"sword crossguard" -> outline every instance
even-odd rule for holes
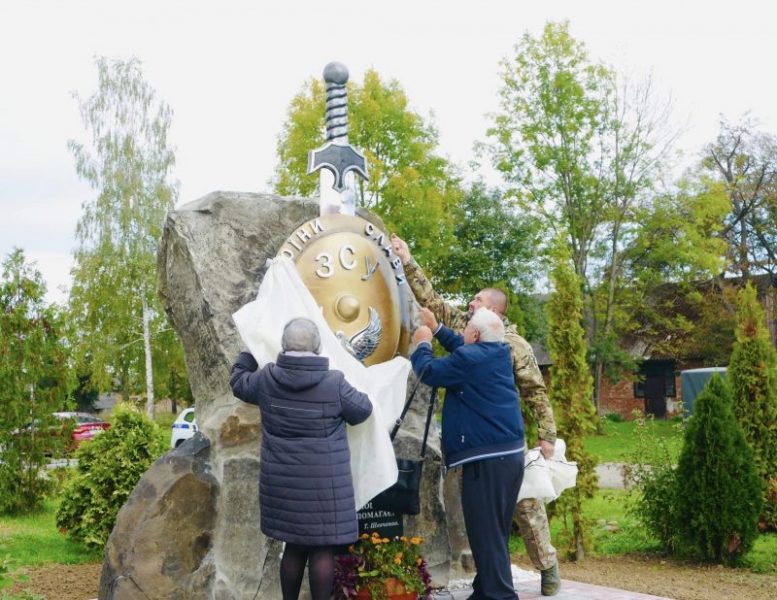
[[[324,167],[334,174],[334,190],[342,193],[345,189],[345,175],[350,171],[357,172],[363,179],[368,179],[366,160],[363,155],[348,143],[348,122],[347,83],[349,75],[347,68],[342,63],[333,62],[326,65],[323,73],[326,84],[326,120],[327,142],[319,148],[309,152],[308,175]]]

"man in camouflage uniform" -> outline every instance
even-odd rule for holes
[[[394,252],[402,261],[408,282],[419,304],[431,311],[435,318],[458,333],[462,332],[474,311],[483,306],[493,311],[503,318],[505,325],[505,342],[511,346],[514,378],[519,391],[521,402],[527,406],[538,424],[539,446],[545,458],[552,458],[556,436],[555,422],[543,379],[531,347],[504,315],[507,308],[507,296],[500,290],[489,288],[480,291],[469,304],[469,312],[464,312],[448,304],[434,290],[418,264],[413,258],[406,243],[396,235],[392,234],[392,247]],[[560,588],[560,577],[555,547],[551,544],[548,520],[544,504],[541,500],[528,498],[518,502],[515,515],[529,555],[534,565],[541,573],[541,593],[546,596],[555,595]]]

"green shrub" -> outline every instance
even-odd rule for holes
[[[716,373],[696,400],[693,415],[687,423],[685,438],[677,469],[676,520],[679,545],[682,551],[700,559],[736,564],[751,547],[758,534],[757,524],[763,501],[763,482],[757,471],[752,452],[734,416],[730,392],[723,381]]]
[[[165,450],[157,425],[136,409],[125,403],[114,408],[111,428],[77,450],[78,465],[76,475],[66,484],[61,502],[56,515],[57,526],[74,539],[79,540],[91,547],[102,547],[113,528],[119,510],[146,470]]]
[[[634,432],[636,449],[630,457],[630,465],[627,477],[632,486],[631,491],[637,497],[629,506],[628,513],[639,520],[648,532],[659,541],[665,552],[673,552],[676,539],[676,477],[671,450],[664,436],[655,435],[651,430],[653,425],[652,416],[643,416],[635,420],[636,426]]]

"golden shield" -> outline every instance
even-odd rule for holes
[[[314,218],[296,228],[277,253],[289,257],[294,261],[303,281],[322,309],[324,317],[339,340],[348,351],[367,366],[389,360],[395,356],[406,354],[409,340],[409,309],[406,290],[406,282],[400,259],[393,252],[388,235],[372,223],[358,216],[332,214]]]

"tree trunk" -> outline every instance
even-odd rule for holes
[[[611,250],[611,260],[608,278],[608,291],[603,328],[601,335],[603,340],[607,340],[612,328],[613,317],[618,266],[618,260],[617,247],[619,238],[620,226],[620,218],[615,223],[613,228]],[[601,352],[597,352],[597,355],[594,368],[594,404],[598,416],[600,414],[601,396],[601,387],[603,378],[604,362]],[[600,349],[602,344],[597,344]]]
[[[142,306],[143,312],[143,332],[145,361],[147,400],[146,401],[146,410],[150,419],[154,420],[154,406],[155,404],[153,382],[153,368],[151,349],[150,319],[149,308],[146,300],[144,297]]]
[[[573,530],[575,554],[574,561],[581,561],[585,559],[584,527],[582,511],[582,499],[576,488],[575,495],[575,507],[573,511]]]
[[[594,405],[597,415],[601,415],[600,409],[601,401],[601,391],[603,376],[603,369],[604,365],[601,358],[597,357],[594,367]]]

